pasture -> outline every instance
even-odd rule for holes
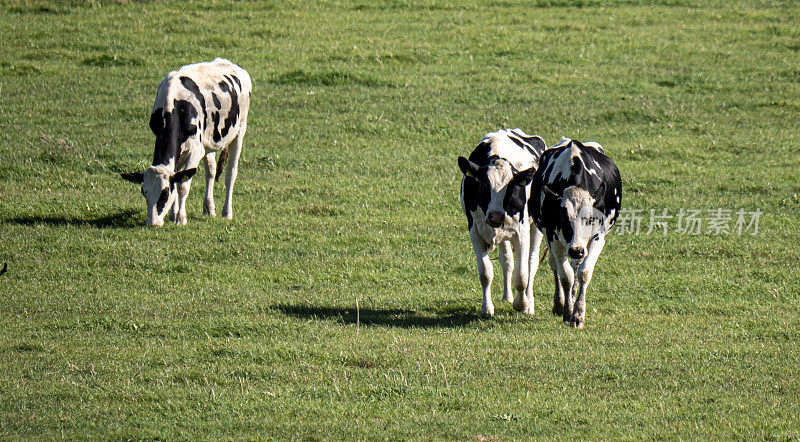
[[[789,0],[479,0],[194,2],[9,0],[0,5],[0,259],[9,265],[0,283],[0,439],[500,439],[798,439],[800,407],[800,183],[800,6]],[[480,286],[458,196],[461,175],[455,158],[468,154],[486,132],[508,127],[542,136],[550,146],[563,136],[600,143],[622,172],[624,208],[642,216],[640,231],[611,232],[588,291],[586,330],[572,330],[551,314],[553,279],[546,265],[536,276],[536,315],[524,318],[500,299],[499,277],[495,277],[495,317],[480,316]],[[157,85],[169,70],[221,56],[246,68],[253,79],[253,97],[235,194],[233,221],[202,217],[202,180],[195,180],[188,202],[189,224],[146,228],[144,198],[119,173],[145,169],[152,158],[154,139],[147,125]],[[703,221],[697,233],[679,230],[679,212]],[[736,227],[738,211],[759,223]],[[665,217],[651,230],[650,210]],[[728,232],[712,229],[726,218]]]

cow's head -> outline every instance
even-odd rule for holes
[[[175,185],[188,180],[196,173],[196,167],[175,173],[174,173],[164,166],[150,166],[144,172],[128,173],[122,173],[121,177],[134,183],[141,184],[141,191],[146,200],[147,206],[147,224],[157,226],[163,225],[165,217],[175,200],[177,193],[175,190]]]
[[[523,171],[516,171],[512,164],[507,160],[496,156],[491,156],[488,165],[483,166],[479,165],[463,157],[458,157],[458,164],[465,177],[477,180],[481,193],[488,194],[489,201],[485,216],[486,223],[493,228],[501,227],[508,218],[523,212],[527,198],[525,187],[530,184],[536,169],[530,168]]]
[[[567,255],[573,259],[581,259],[585,257],[589,242],[604,237],[608,229],[605,222],[605,217],[602,206],[602,198],[598,201],[584,188],[574,185],[566,188],[561,195],[557,193],[545,184],[543,191],[551,198],[555,198],[560,206],[558,227],[563,238],[567,243]],[[604,195],[604,184],[602,183],[594,195]]]

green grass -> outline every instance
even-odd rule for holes
[[[9,266],[0,283],[0,438],[232,439],[796,439],[800,438],[800,289],[797,260],[800,255],[800,140],[800,9],[794,1],[610,0],[497,1],[147,2],[13,0],[0,5],[0,259]],[[497,316],[481,318],[479,284],[458,196],[460,175],[455,158],[468,153],[487,131],[517,126],[554,144],[562,136],[600,142],[622,171],[625,208],[648,210],[704,209],[763,210],[758,235],[611,235],[589,290],[586,331],[571,330],[550,314],[552,277],[544,267],[536,278],[536,316],[523,318],[496,296]],[[248,69],[255,88],[231,221],[202,217],[202,182],[189,195],[189,225],[145,228],[142,195],[117,174],[143,169],[152,156],[153,137],[146,125],[158,82],[170,69],[221,55]]]

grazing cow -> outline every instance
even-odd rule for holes
[[[528,205],[532,179],[545,144],[541,137],[527,135],[518,129],[487,133],[468,158],[458,157],[458,164],[464,175],[461,186],[461,203],[468,222],[469,233],[476,259],[483,294],[482,313],[486,315],[494,315],[494,307],[489,290],[493,277],[493,266],[488,254],[500,245],[499,255],[504,274],[504,300],[512,302],[512,283],[516,293],[513,303],[514,309],[529,314],[534,314],[532,282],[539,263],[538,256],[542,235],[531,221]]]
[[[226,194],[222,216],[229,219],[233,216],[232,197],[247,119],[251,93],[251,78],[245,70],[228,60],[218,58],[213,61],[187,65],[169,73],[159,85],[149,124],[156,140],[152,165],[143,172],[121,174],[124,179],[140,184],[147,203],[147,225],[161,226],[171,206],[175,224],[181,225],[187,223],[186,200],[197,165],[203,159],[206,172],[206,189],[203,212],[215,217],[213,186],[229,156],[226,173]]]
[[[553,314],[561,314],[565,323],[580,329],[585,326],[586,292],[596,263],[605,243],[605,236],[614,224],[619,213],[621,201],[621,179],[617,166],[605,155],[602,147],[596,143],[583,143],[565,138],[558,144],[544,151],[533,179],[533,192],[530,203],[535,223],[548,239],[550,265],[554,273],[555,287]]]

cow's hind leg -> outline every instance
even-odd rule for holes
[[[216,152],[209,152],[205,157],[204,163],[205,167],[206,186],[204,204],[203,208],[204,213],[213,217],[215,216],[215,206],[213,194],[213,188],[216,176]]]
[[[514,245],[516,246],[516,259],[518,263],[513,273],[514,284],[516,295],[513,305],[514,310],[533,315],[535,307],[527,295],[527,290],[529,279],[530,239],[530,230],[524,230],[520,232],[519,237]]]
[[[504,283],[503,300],[510,303],[514,300],[512,291],[513,283],[512,277],[515,264],[511,242],[507,240],[500,242],[499,258],[503,272],[504,278]]]
[[[586,295],[587,289],[592,277],[594,268],[605,243],[605,237],[599,237],[588,244],[588,252],[586,257],[578,267],[577,271],[575,287],[576,296],[574,312],[569,321],[569,325],[580,329],[584,328],[585,323]]]
[[[226,170],[226,193],[225,202],[223,208],[222,216],[227,219],[232,219],[233,215],[232,200],[234,184],[238,173],[238,162],[242,148],[246,125],[243,124],[236,138],[231,142]]]
[[[530,246],[527,285],[526,283],[525,296],[525,305],[529,306],[529,309],[525,311],[534,314],[534,298],[533,287],[535,276],[539,266],[539,256],[541,243],[543,236],[542,232],[534,225],[531,226]]]

